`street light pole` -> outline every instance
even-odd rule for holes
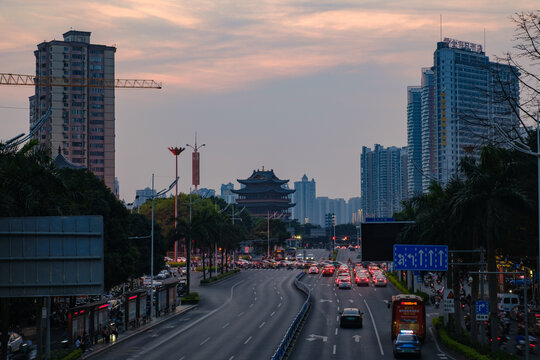
[[[168,147],[169,151],[175,156],[176,163],[176,167],[175,178],[178,178],[178,157],[185,149],[186,148],[178,147]],[[175,188],[175,224],[174,222],[175,229],[177,228],[178,212],[178,203],[177,199],[178,195],[178,183],[177,181]],[[174,248],[174,262],[178,261],[178,239],[175,239]]]
[[[154,262],[154,200],[155,196],[154,191],[154,174],[152,174],[152,203],[151,226],[151,293],[150,316],[150,320],[152,320],[152,318],[155,306],[154,305],[154,296],[155,298],[154,289],[154,278],[153,274]]]

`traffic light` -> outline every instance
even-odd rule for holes
[[[337,238],[334,236],[332,236],[332,240],[335,240]]]

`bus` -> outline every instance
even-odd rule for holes
[[[292,260],[296,259],[296,253],[297,249],[294,247],[288,247],[285,251],[285,259],[288,260]]]
[[[393,296],[391,305],[392,315],[391,330],[392,340],[395,340],[398,334],[402,332],[402,330],[412,330],[420,339],[423,342],[426,336],[426,324],[425,303],[422,297],[415,295],[400,294]]]

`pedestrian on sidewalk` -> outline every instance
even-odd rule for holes
[[[104,324],[102,327],[101,333],[103,338],[103,342],[106,343],[110,342],[109,341],[109,334],[106,326]]]

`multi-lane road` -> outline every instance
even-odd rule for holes
[[[294,360],[318,358],[327,359],[393,359],[392,344],[390,330],[391,314],[385,301],[391,300],[391,296],[398,293],[390,284],[386,287],[359,287],[353,284],[352,290],[338,289],[334,284],[334,277],[324,277],[320,275],[306,275],[302,281],[311,289],[313,300],[313,305],[308,319],[299,336],[289,359]],[[358,308],[364,313],[363,328],[339,328],[339,312],[346,307],[353,307]],[[439,348],[433,337],[432,333],[428,329],[428,336],[422,348],[422,354],[424,359],[455,359]],[[338,261],[347,262],[349,256],[353,262],[357,253],[347,250],[339,250]],[[428,324],[431,328],[431,318],[438,315],[432,306],[426,308]],[[313,255],[320,258],[328,255],[328,251],[316,250]]]
[[[174,317],[113,346],[105,351],[95,355],[94,359],[117,359],[134,360],[139,359],[180,360],[203,359],[270,359],[276,348],[305,300],[305,296],[294,287],[294,277],[298,274],[298,270],[275,269],[244,270],[240,274],[214,285],[197,289],[201,295],[201,301],[198,307],[182,315]],[[313,305],[308,318],[295,343],[289,360],[310,359],[393,359],[390,335],[390,312],[385,302],[397,291],[391,286],[381,288],[353,286],[352,290],[340,290],[335,287],[333,277],[323,277],[319,275],[305,275],[302,281],[312,290]],[[339,311],[345,307],[358,307],[364,315],[363,329],[343,329],[339,327]],[[422,349],[424,359],[454,359],[440,349],[429,330],[428,337]],[[341,249],[338,259],[343,262],[356,257],[356,253]],[[308,251],[318,260],[328,257],[329,252],[325,250]],[[427,307],[428,324],[436,314],[433,308]]]
[[[282,270],[247,270],[221,283],[198,289],[201,294],[201,301],[198,307],[183,315],[175,317],[131,338],[117,344],[106,351],[96,355],[94,359],[112,359],[141,360],[154,359],[165,360],[220,359],[230,360],[237,359],[270,359],[279,343],[304,302],[306,297],[294,287],[294,278],[298,271]]]

